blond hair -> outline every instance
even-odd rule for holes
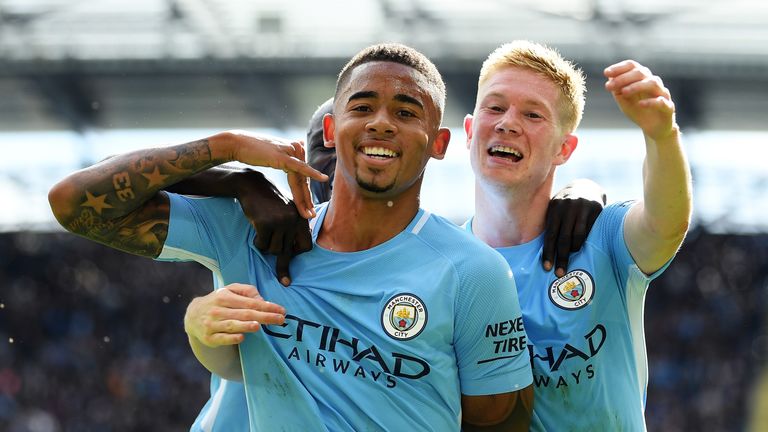
[[[478,88],[493,74],[504,67],[515,67],[526,68],[542,75],[554,83],[560,90],[561,95],[560,108],[561,119],[569,132],[573,132],[578,126],[581,120],[584,107],[586,87],[584,74],[575,64],[565,59],[553,48],[525,40],[518,40],[502,45],[493,51],[483,63],[480,73]]]

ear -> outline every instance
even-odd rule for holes
[[[576,148],[578,143],[578,137],[573,134],[566,134],[563,141],[560,146],[560,150],[555,158],[555,165],[561,165],[568,161],[571,156]]]
[[[446,153],[450,139],[450,130],[447,128],[440,128],[432,144],[432,150],[431,157],[439,160],[443,159]]]
[[[464,124],[464,128],[466,135],[466,146],[468,150],[470,148],[473,134],[472,126],[474,118],[471,114],[467,114],[464,119],[463,126]]]
[[[323,132],[324,146],[327,148],[335,148],[335,121],[332,114],[329,113],[324,115],[323,120]]]

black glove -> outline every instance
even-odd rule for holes
[[[260,172],[249,169],[235,169],[222,166],[209,169],[189,177],[165,189],[170,192],[193,195],[212,196],[221,196],[237,198],[246,216],[257,231],[254,244],[261,252],[277,255],[277,278],[285,286],[290,285],[289,262],[292,257],[312,248],[311,234],[307,220],[300,216],[293,202],[289,200]]]
[[[292,201],[283,196],[281,192],[258,171],[247,171],[239,174],[236,190],[236,196],[246,216],[254,227],[256,231],[254,242],[255,247],[265,253],[277,255],[276,271],[278,279],[285,287],[290,284],[289,262],[295,255],[312,249],[312,240],[308,220],[300,215]]]
[[[579,251],[583,245],[592,227],[603,208],[606,202],[606,195],[599,185],[590,180],[580,179],[572,182],[556,194],[550,202],[546,217],[545,235],[542,262],[544,269],[548,271],[552,269],[554,262],[555,274],[559,277],[564,276],[567,269],[570,253]]]

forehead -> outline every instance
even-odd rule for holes
[[[430,107],[434,110],[434,103],[428,90],[430,85],[425,77],[414,68],[399,63],[384,61],[376,61],[362,64],[354,68],[339,93],[339,103],[346,104],[353,95],[362,92],[374,92],[382,99],[393,99],[398,95],[404,95],[418,100],[425,108]]]
[[[479,98],[492,97],[520,100],[542,105],[554,109],[561,96],[561,92],[558,86],[545,76],[530,69],[518,67],[504,67],[491,73],[484,83],[480,87],[478,93]]]

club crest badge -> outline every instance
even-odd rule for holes
[[[569,310],[575,310],[580,309],[588,304],[594,296],[594,282],[590,274],[582,270],[574,270],[553,282],[549,288],[549,294],[550,298],[554,304],[561,308]]]
[[[409,340],[414,338],[420,334],[426,325],[428,316],[427,310],[421,299],[412,294],[402,293],[394,296],[387,301],[382,312],[382,327],[389,336],[397,340]]]

